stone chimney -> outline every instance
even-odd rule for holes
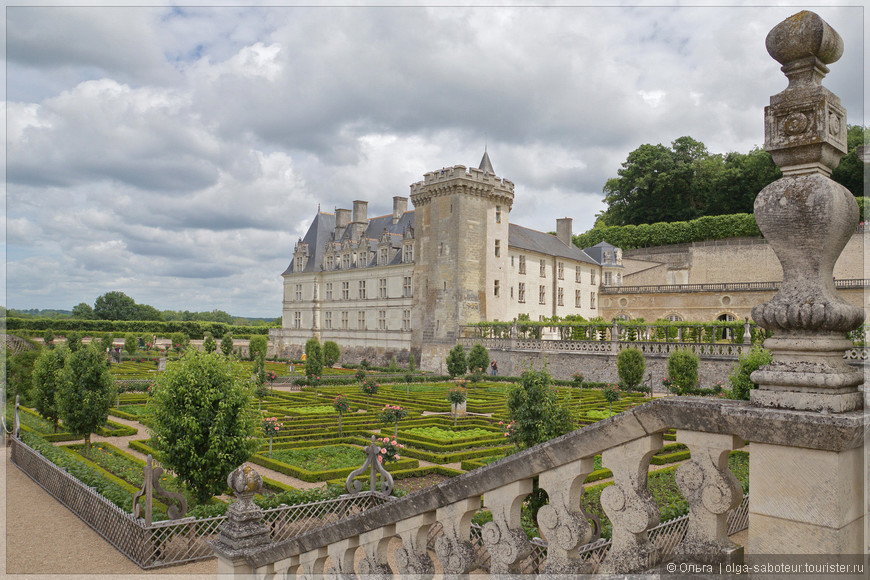
[[[572,245],[572,226],[573,218],[564,217],[566,218],[557,219],[557,238],[567,245]]]
[[[366,201],[355,200],[353,203],[353,217],[352,221],[355,223],[367,223],[367,208],[368,202]]]
[[[349,225],[351,218],[351,210],[347,209],[336,209],[335,216],[335,239],[339,240],[345,229]]]
[[[397,196],[393,196],[393,212],[392,223],[395,225],[401,218],[403,214],[407,211],[408,201],[408,197]]]

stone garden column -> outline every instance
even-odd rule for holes
[[[260,550],[268,547],[271,541],[271,531],[269,526],[265,524],[262,510],[252,502],[253,496],[262,490],[262,477],[249,466],[245,465],[230,473],[226,481],[237,497],[237,501],[230,506],[227,512],[227,519],[221,526],[218,538],[213,542],[212,546],[218,558],[218,572],[221,577],[234,578],[248,578],[253,571],[245,558]]]

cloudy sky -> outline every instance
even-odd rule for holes
[[[403,194],[428,171],[457,164],[477,166],[487,145],[496,173],[516,183],[511,221],[537,229],[554,231],[556,217],[573,216],[575,233],[588,229],[602,208],[602,187],[633,149],[644,143],[668,143],[685,134],[704,142],[712,152],[745,151],[763,144],[763,106],[788,84],[763,46],[767,31],[799,9],[792,7],[478,7],[282,7],[278,8],[182,7],[8,7],[5,14],[6,116],[6,307],[68,309],[114,289],[159,309],[222,310],[241,316],[280,316],[281,274],[317,209],[351,208],[353,199],[369,200],[370,217],[391,212],[391,197]],[[844,37],[845,52],[824,83],[844,100],[852,125],[864,123],[864,12],[858,0],[813,8]]]

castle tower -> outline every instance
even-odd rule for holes
[[[499,314],[507,311],[508,302],[507,273],[509,260],[508,247],[508,221],[514,195],[514,183],[495,175],[488,153],[484,153],[479,168],[467,168],[461,165],[426,173],[423,181],[411,185],[411,200],[416,209],[415,230],[414,317],[412,321],[412,350],[420,353],[421,368],[438,371],[442,369],[447,352],[455,345],[461,325],[478,321],[499,319]]]

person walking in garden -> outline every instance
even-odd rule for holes
[[[497,363],[494,359],[491,363],[491,375],[493,376],[497,376],[498,374],[498,368]]]

